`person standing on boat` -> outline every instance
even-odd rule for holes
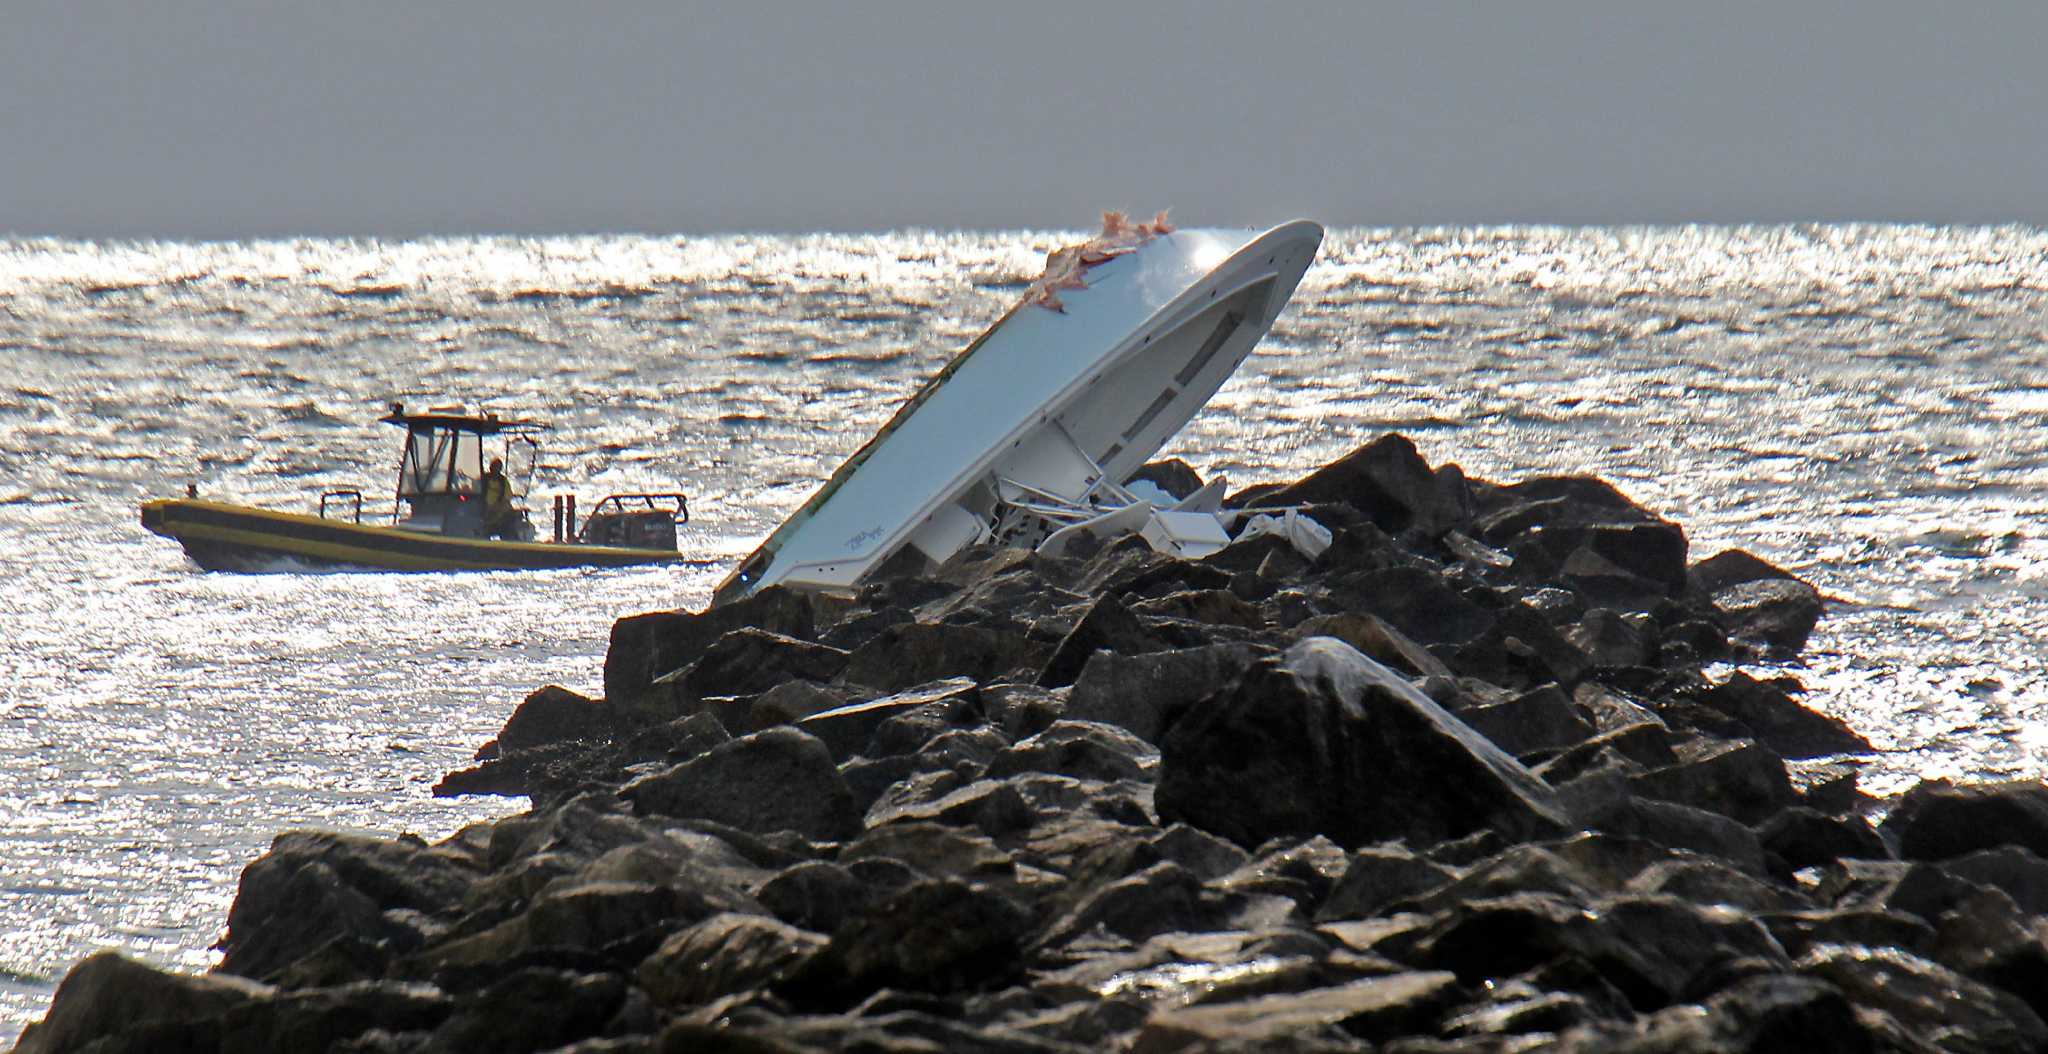
[[[478,495],[482,505],[482,523],[484,537],[505,537],[512,532],[516,515],[511,503],[511,485],[505,473],[502,458],[493,458],[479,483]]]

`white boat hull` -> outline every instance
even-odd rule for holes
[[[1086,270],[1087,287],[1060,292],[1061,311],[1027,301],[1014,308],[951,362],[722,584],[715,599],[724,603],[776,583],[826,592],[851,590],[866,573],[908,545],[936,562],[981,539],[1032,547],[1064,525],[1056,515],[1040,516],[1031,509],[1085,508],[1144,464],[1208,401],[1255,346],[1285,305],[1321,243],[1322,227],[1299,220],[1267,231],[1177,230]]]

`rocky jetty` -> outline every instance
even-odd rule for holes
[[[76,965],[19,1051],[78,1051],[1139,1051],[2043,1051],[2048,1038],[2048,785],[1919,786],[1877,827],[1843,757],[1870,750],[1853,731],[1802,706],[1794,677],[1754,672],[1796,655],[1823,608],[1812,585],[1741,551],[1692,560],[1684,532],[1597,479],[1558,476],[1497,485],[1427,464],[1407,439],[1386,435],[1300,481],[1236,495],[1248,512],[1296,508],[1333,532],[1320,550],[1267,530],[1192,563],[1155,554],[1134,538],[1060,557],[986,548],[833,599],[771,591],[712,611],[638,614],[615,625],[599,700],[550,686],[529,696],[471,768],[447,775],[440,792],[530,795],[530,813],[464,829],[443,842],[290,832],[244,872],[214,973],[179,976],[104,953]],[[1192,486],[1184,465],[1149,476]]]

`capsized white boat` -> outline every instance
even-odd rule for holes
[[[1107,216],[1103,236],[1054,255],[1025,298],[945,366],[720,585],[713,603],[726,603],[776,583],[807,590],[849,592],[872,570],[906,551],[936,563],[981,540],[1055,551],[1079,533],[1138,532],[1160,550],[1195,557],[1228,543],[1219,510],[1222,480],[1171,506],[1144,500],[1121,485],[1200,410],[1269,330],[1319,248],[1324,229],[1305,219],[1266,230],[1171,229],[1162,218],[1153,224],[1129,225]]]

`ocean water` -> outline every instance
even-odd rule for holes
[[[927,376],[1004,310],[1069,232],[905,232],[872,236],[491,239],[164,244],[0,240],[0,1042],[40,1015],[67,966],[101,947],[195,971],[211,964],[239,872],[280,830],[308,826],[435,838],[524,801],[432,799],[429,786],[491,736],[524,693],[550,681],[595,694],[610,621],[624,613],[703,604],[728,561],[748,551]],[[1687,527],[1696,557],[1739,546],[1801,573],[1832,599],[1798,674],[1814,707],[1842,718],[1883,749],[1863,764],[1864,787],[1893,794],[1922,778],[1997,779],[2048,776],[2048,232],[2026,228],[1834,227],[1336,230],[1268,341],[1166,452],[1238,484],[1294,477],[1389,429],[1487,479],[1592,472]],[[456,401],[549,419],[546,493],[686,489],[694,515],[682,538],[695,563],[660,569],[445,575],[203,573],[137,522],[139,501],[183,492],[304,512],[331,485],[389,486],[397,433],[372,421],[399,400],[413,406]]]

